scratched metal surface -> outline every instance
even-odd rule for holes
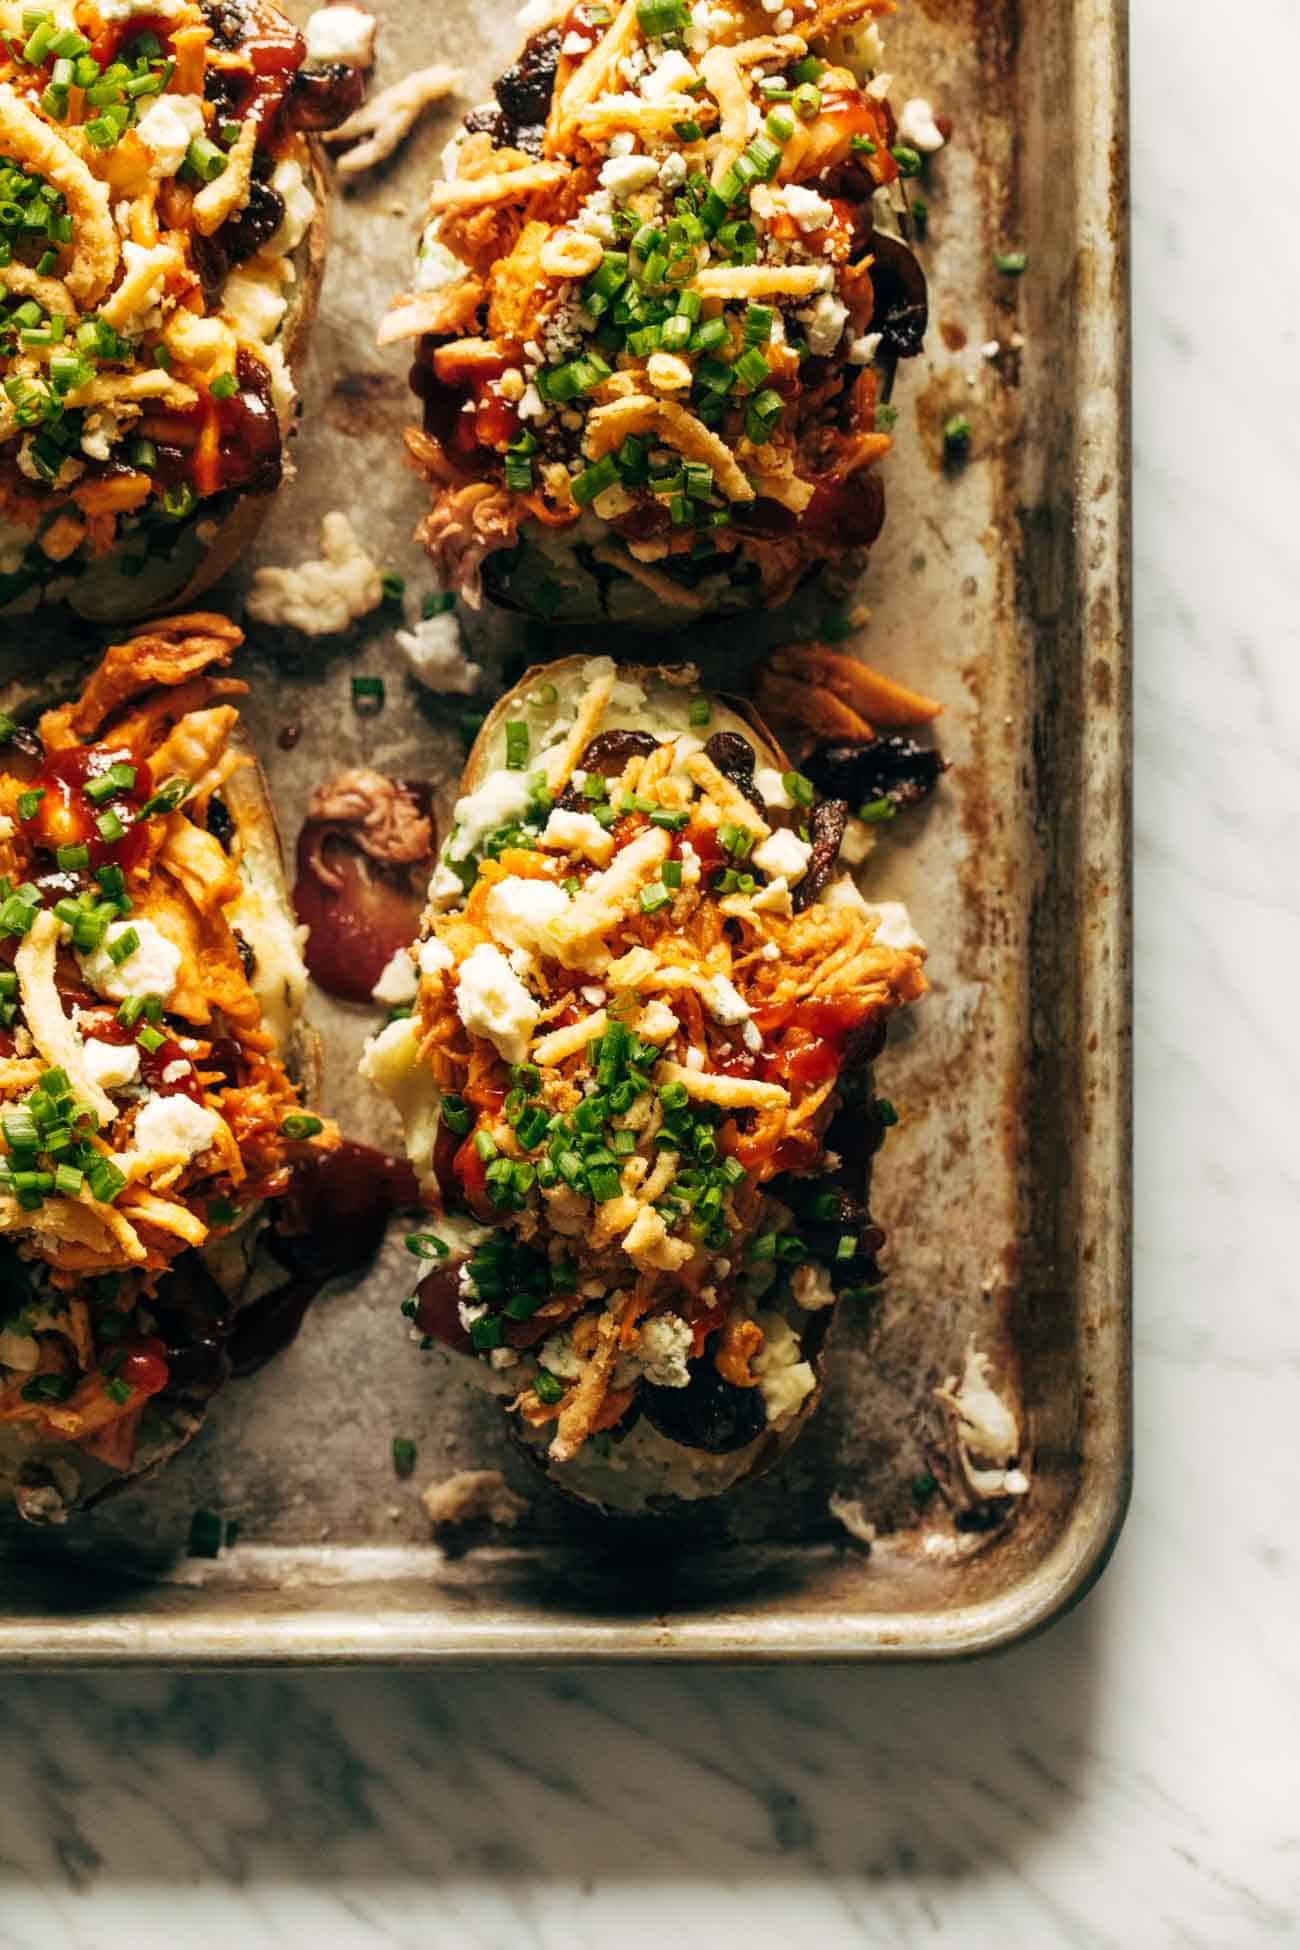
[[[904,1115],[877,1169],[876,1212],[890,1233],[888,1297],[875,1317],[840,1313],[821,1414],[777,1473],[674,1527],[632,1539],[562,1503],[511,1454],[496,1409],[447,1379],[439,1357],[410,1347],[399,1311],[410,1263],[395,1239],[364,1282],[321,1298],[288,1353],[219,1397],[199,1438],[159,1481],[119,1496],[64,1532],[1,1533],[0,1658],[16,1663],[935,1656],[1001,1644],[1049,1618],[1097,1573],[1123,1511],[1128,1461],[1126,302],[1123,244],[1123,29],[1118,0],[913,0],[887,34],[895,103],[922,92],[955,118],[956,138],[930,170],[930,349],[899,372],[897,449],[887,464],[889,519],[858,596],[871,610],[861,652],[945,699],[941,741],[953,767],[931,806],[887,834],[868,884],[907,899],[931,947],[932,995],[895,1032],[877,1078]],[[251,557],[221,596],[238,606],[250,567],[313,553],[321,513],[343,506],[373,553],[418,593],[432,585],[410,537],[423,496],[396,458],[408,406],[403,352],[374,349],[375,318],[404,277],[425,185],[454,122],[505,61],[512,34],[486,35],[480,5],[413,9],[385,0],[379,82],[438,55],[467,62],[465,97],[421,125],[394,165],[336,199],[332,253],[308,369],[296,468]],[[459,701],[428,699],[404,677],[383,615],[324,645],[252,631],[250,721],[291,846],[312,784],[348,762],[435,780],[445,807],[460,764]],[[973,1334],[1011,1385],[1025,1416],[1034,1486],[1008,1526],[959,1536],[938,1499],[919,1517],[909,1487],[942,1440],[932,1395]],[[533,1507],[514,1545],[448,1560],[430,1543],[416,1490],[458,1466],[500,1466]],[[392,1142],[394,1129],[352,1076],[368,1014],[313,998],[328,1050],[328,1103],[351,1135]],[[813,595],[797,610],[674,640],[731,687],[759,642],[799,634],[827,604]],[[184,1557],[190,1512],[202,1505],[239,1520],[240,1543],[213,1563]],[[514,619],[467,615],[466,637],[496,677],[526,645]],[[870,1554],[849,1546],[826,1506],[835,1491],[858,1498],[882,1534]],[[975,429],[969,465],[944,471],[939,428],[959,408]],[[353,671],[384,673],[389,701],[379,718],[359,719],[349,705]],[[396,1482],[388,1453],[394,1432],[419,1443],[415,1478]],[[991,270],[996,246],[1027,247],[1031,271],[1017,282]],[[540,655],[598,644],[553,634]],[[276,743],[287,723],[303,731],[290,753]]]

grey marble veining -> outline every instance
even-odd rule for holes
[[[1291,213],[1300,15],[1283,0],[1255,0],[1244,36],[1204,5],[1145,0],[1134,18],[1138,700],[1139,1464],[1134,1507],[1114,1565],[1085,1606],[1046,1637],[995,1663],[945,1671],[53,1678],[6,1686],[0,1758],[0,1945],[28,1950],[115,1950],[122,1945],[506,1947],[863,1945],[1231,1950],[1300,1943],[1300,1521],[1296,1508],[1297,1275],[1294,1105],[1300,1093],[1300,1033],[1291,994],[1300,945],[1300,834],[1299,259]]]

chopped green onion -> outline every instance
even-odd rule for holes
[[[147,1053],[154,1054],[161,1048],[166,1040],[165,1036],[152,1026],[148,1025],[138,1031],[137,1040],[138,1044],[145,1049]]]
[[[1017,276],[1023,274],[1027,267],[1027,253],[1022,250],[995,252],[993,261],[995,268],[1004,275]]]
[[[16,805],[19,821],[27,823],[36,816],[45,795],[44,789],[28,789],[18,795]]]
[[[533,1382],[534,1392],[542,1403],[552,1406],[560,1402],[565,1394],[565,1384],[548,1370],[540,1369]]]
[[[106,951],[111,961],[119,966],[140,948],[140,937],[134,927],[127,927],[124,931],[106,943]]]
[[[918,151],[905,145],[897,145],[891,148],[890,153],[898,166],[901,175],[906,178],[920,175],[923,165],[923,159]]]
[[[215,375],[209,383],[209,392],[214,399],[223,400],[233,397],[238,390],[238,383],[235,373],[226,371]]]
[[[98,1156],[86,1167],[86,1180],[92,1196],[99,1203],[112,1204],[126,1186],[126,1177],[108,1157]]]
[[[525,721],[509,721],[505,726],[506,738],[506,768],[515,771],[525,770],[528,762],[530,743],[529,730]]]
[[[92,804],[98,805],[121,792],[129,791],[136,783],[137,767],[123,762],[115,762],[106,771],[87,781],[84,792]]]
[[[619,477],[618,467],[612,455],[607,454],[573,480],[571,488],[573,498],[579,506],[586,506],[607,488],[618,483]]]
[[[964,415],[957,414],[949,417],[945,422],[942,430],[943,446],[945,457],[951,459],[963,459],[968,453],[972,435],[972,430],[969,422]]]
[[[770,369],[764,356],[757,346],[746,347],[732,367],[736,381],[752,392],[758,392],[770,376]]]
[[[803,120],[811,120],[819,113],[822,105],[822,97],[820,89],[808,82],[797,87],[792,95],[791,105],[796,115]]]
[[[637,18],[643,37],[648,40],[683,31],[687,24],[689,16],[685,0],[637,0]]]
[[[803,775],[792,770],[782,773],[782,784],[788,796],[799,806],[808,807],[812,805],[815,794],[813,782]]]
[[[447,1257],[450,1250],[446,1243],[434,1233],[411,1233],[405,1237],[405,1246],[407,1251],[420,1258],[431,1259]]]
[[[383,708],[385,700],[385,683],[381,676],[353,676],[351,680],[351,697],[354,710],[359,716],[377,716]]]
[[[281,1128],[283,1135],[291,1141],[304,1141],[321,1133],[324,1128],[323,1121],[318,1117],[309,1113],[293,1113],[282,1119]]]
[[[193,139],[189,144],[185,160],[186,164],[205,184],[213,181],[228,168],[228,158],[208,137],[202,136]]]
[[[409,1478],[414,1470],[417,1458],[417,1445],[413,1440],[395,1435],[392,1439],[391,1449],[394,1471],[399,1478]]]

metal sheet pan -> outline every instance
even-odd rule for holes
[[[1005,1644],[1051,1620],[1097,1576],[1123,1517],[1129,1464],[1129,747],[1124,56],[1122,0],[910,0],[887,37],[896,100],[927,93],[957,124],[930,186],[933,323],[929,352],[899,377],[899,448],[889,463],[890,516],[861,595],[872,611],[863,649],[947,700],[942,742],[954,763],[940,796],[878,856],[880,883],[908,899],[932,946],[933,993],[885,1053],[879,1082],[905,1113],[876,1178],[892,1273],[883,1310],[837,1322],[828,1397],[814,1426],[778,1473],[676,1528],[632,1541],[540,1490],[508,1453],[495,1408],[438,1381],[435,1358],[403,1345],[404,1253],[395,1241],[362,1285],[324,1297],[287,1355],[220,1397],[198,1442],[166,1475],[59,1533],[5,1534],[0,1587],[0,1659],[10,1664],[879,1659],[964,1655]],[[407,407],[402,356],[372,349],[376,312],[402,279],[424,184],[454,116],[422,127],[397,165],[340,198],[293,485],[284,492],[253,559],[287,561],[311,552],[321,512],[342,505],[383,562],[430,586],[410,536],[421,490],[393,463]],[[438,780],[444,803],[461,760],[454,707],[421,697],[403,677],[382,616],[339,646],[253,640],[253,723],[289,837],[321,773],[358,760]],[[1015,1389],[1028,1431],[1034,1483],[1010,1523],[981,1534],[956,1530],[935,1498],[919,1513],[910,1488],[940,1434],[932,1394],[973,1334]],[[533,1506],[511,1545],[448,1559],[430,1543],[414,1489],[458,1466],[501,1465]],[[483,7],[404,8],[385,0],[382,80],[439,52],[467,61],[469,101],[484,94],[512,32],[485,35]],[[317,999],[331,1059],[330,1102],[354,1135],[394,1135],[351,1078],[367,1017]],[[203,1505],[240,1520],[239,1545],[211,1563],[184,1557],[190,1511]],[[469,618],[470,644],[496,673],[524,640],[510,618]],[[741,649],[731,624],[680,643],[734,685]],[[880,1534],[869,1553],[849,1542],[827,1508],[834,1491],[858,1498]],[[380,718],[361,720],[348,707],[350,670],[385,671],[390,702]],[[944,472],[939,428],[960,407],[975,428],[970,464]],[[777,641],[816,621],[824,595],[790,616],[764,619],[751,635]],[[420,1443],[413,1483],[395,1482],[388,1457],[395,1431]],[[1029,252],[1023,280],[997,276],[991,253],[1010,244]],[[276,739],[286,722],[303,729],[290,753]]]

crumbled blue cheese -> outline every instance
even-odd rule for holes
[[[753,863],[762,872],[770,877],[784,877],[788,883],[798,881],[806,872],[812,852],[811,845],[789,829],[779,829],[773,832],[754,849],[751,856]]]
[[[705,984],[701,992],[705,1006],[714,1020],[725,1026],[732,1026],[748,1021],[752,1011],[731,981],[724,975],[714,974]]]
[[[231,271],[222,290],[222,315],[242,339],[257,344],[270,341],[279,330],[287,310],[287,299],[263,271],[246,268]],[[124,254],[130,246],[124,245]]]
[[[284,206],[284,214],[279,227],[263,248],[275,256],[285,255],[296,249],[306,233],[316,214],[316,199],[305,177],[301,164],[293,159],[285,159],[277,163],[271,177],[271,188],[280,196]]]
[[[414,1000],[418,986],[417,972],[408,948],[399,948],[389,959],[372,989],[372,999],[384,1006],[400,1006]]]
[[[818,294],[812,305],[799,312],[798,316],[807,328],[807,341],[810,353],[818,357],[829,357],[838,346],[848,314],[848,306],[828,292]]]
[[[637,191],[648,187],[658,177],[658,164],[650,157],[634,155],[630,156],[612,156],[601,167],[599,179],[603,187],[607,188],[617,200],[622,201]]]
[[[162,1155],[187,1161],[209,1149],[222,1122],[216,1113],[183,1094],[169,1096],[152,1096],[143,1106],[137,1116],[133,1133],[133,1142],[136,1150],[145,1155]]]
[[[457,283],[467,274],[468,267],[435,236],[431,227],[422,236],[418,249],[413,283],[415,290],[421,292],[438,290]]]
[[[454,957],[448,947],[435,937],[430,937],[419,946],[417,959],[420,972],[425,975],[448,972],[454,965]]]
[[[916,950],[923,947],[924,943],[912,924],[909,912],[904,903],[896,901],[865,902],[866,911],[876,922],[875,943],[899,952]]]
[[[639,92],[647,100],[660,102],[667,94],[688,91],[699,82],[698,72],[687,58],[677,50],[668,50],[641,80]]]
[[[420,621],[412,629],[395,632],[396,645],[406,657],[412,676],[429,691],[441,695],[452,694],[469,695],[477,688],[483,677],[482,668],[464,655],[459,624],[453,611],[448,610]]]
[[[457,982],[457,1011],[468,1032],[488,1038],[506,1063],[521,1063],[526,1060],[530,1036],[540,1018],[540,1009],[499,949],[486,942],[477,946],[461,966]]]
[[[368,68],[373,64],[376,23],[373,15],[361,8],[347,4],[321,6],[309,16],[305,29],[307,59],[320,63],[343,62],[359,68]]]
[[[134,995],[157,996],[165,1003],[173,993],[182,962],[182,952],[146,917],[110,923],[103,942],[90,953],[79,956],[82,970],[91,988],[104,999],[120,1002]],[[108,948],[132,930],[137,937],[139,945],[119,963],[112,961]]]
[[[614,836],[590,813],[560,808],[552,811],[539,843],[544,850],[562,852],[588,859],[601,866],[608,864],[614,852]]]
[[[755,771],[754,782],[760,796],[769,808],[792,810],[793,803],[785,787],[783,774],[773,767],[760,767]]]
[[[105,1091],[111,1091],[125,1087],[136,1080],[140,1067],[140,1051],[134,1043],[114,1044],[95,1038],[89,1038],[84,1045],[84,1055],[86,1070],[96,1084]]]
[[[674,1312],[652,1316],[643,1323],[637,1351],[644,1379],[653,1387],[682,1388],[689,1385],[691,1378],[687,1364],[692,1350],[694,1333],[689,1323]]]
[[[488,931],[505,946],[532,955],[547,955],[551,930],[556,919],[569,908],[570,899],[563,889],[552,881],[510,876],[492,885],[488,895],[485,916]]]
[[[944,146],[945,139],[935,120],[931,104],[925,98],[912,98],[905,103],[897,121],[897,138],[899,143],[912,148],[922,154],[935,153]]]
[[[758,1376],[766,1410],[769,1430],[779,1431],[793,1420],[816,1387],[816,1376],[811,1364],[802,1358],[799,1337],[783,1315],[775,1312],[760,1312],[755,1318],[764,1335],[764,1345],[751,1360],[751,1371]]]
[[[800,230],[806,233],[823,228],[834,219],[834,210],[832,204],[817,192],[797,184],[789,184],[784,187],[782,194],[785,208]]]
[[[532,797],[532,788],[525,772],[503,769],[493,773],[476,790],[457,801],[453,812],[454,827],[445,849],[447,860],[464,860],[478,852],[487,836],[500,827],[518,823],[527,813]],[[464,891],[457,879],[457,891]]]
[[[248,614],[261,624],[292,627],[311,637],[339,633],[355,620],[379,607],[384,595],[379,570],[363,548],[344,512],[335,510],[324,515],[321,526],[322,559],[287,568],[258,567],[247,603]]]
[[[206,126],[202,101],[198,96],[167,94],[157,97],[135,124],[135,134],[150,153],[150,174],[155,180],[175,176],[185,161],[190,142],[206,134]]]

